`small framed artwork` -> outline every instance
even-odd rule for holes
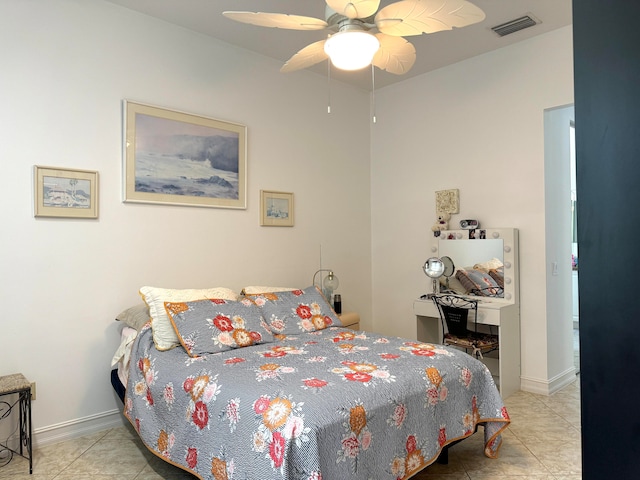
[[[261,190],[261,226],[281,226],[290,227],[294,225],[294,214],[293,193]]]
[[[66,169],[54,167],[34,166],[34,173],[34,217],[41,217],[98,218],[98,171],[71,169]]]
[[[133,102],[124,101],[124,135],[123,202],[131,202],[191,206],[246,209],[246,126],[193,114]]]
[[[436,213],[446,213],[455,214],[459,213],[459,189],[450,189],[448,190],[436,191]]]

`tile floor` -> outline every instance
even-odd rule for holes
[[[505,402],[513,423],[503,436],[504,441],[498,459],[487,459],[482,452],[482,429],[475,435],[451,448],[448,465],[432,464],[414,478],[422,480],[581,480],[580,420],[579,405],[579,383],[577,381],[548,397],[519,391],[510,396]],[[129,426],[123,426],[76,439],[36,449],[34,453],[34,474],[28,475],[28,461],[17,456],[7,465],[0,468],[0,480],[76,480],[80,479],[103,480],[119,480],[194,479],[195,477],[158,459],[145,448]]]

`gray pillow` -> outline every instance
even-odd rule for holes
[[[130,327],[135,329],[138,331],[151,319],[148,306],[144,303],[128,308],[115,317],[117,321],[121,321]]]

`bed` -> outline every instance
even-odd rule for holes
[[[203,299],[144,295],[152,321],[144,324],[124,348],[129,354],[124,395],[124,413],[149,450],[164,460],[205,479],[296,479],[313,480],[347,478],[362,479],[407,479],[434,462],[448,446],[472,435],[480,424],[484,429],[484,455],[495,459],[502,442],[501,432],[509,425],[510,419],[489,371],[481,362],[454,348],[346,329],[316,288],[254,294],[224,298],[211,294]],[[123,384],[115,368],[111,375],[114,388]],[[124,365],[124,355],[117,356],[120,363]]]

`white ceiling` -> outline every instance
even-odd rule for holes
[[[483,22],[466,27],[422,36],[405,37],[416,46],[417,60],[410,72],[401,76],[375,69],[375,87],[379,88],[535,36],[571,24],[571,0],[470,0],[485,12],[486,18]],[[282,64],[300,49],[313,42],[326,37],[327,31],[296,31],[261,27],[239,23],[223,17],[221,12],[229,10],[284,13],[314,17],[324,19],[325,4],[324,0],[106,0],[111,2],[215,38],[248,50],[279,60]],[[525,15],[530,14],[542,23],[504,37],[498,37],[490,28]],[[370,69],[354,72],[342,72],[332,69],[331,77],[369,91],[372,83]],[[327,75],[327,62],[323,62],[308,69],[323,74]],[[381,8],[396,0],[381,0]],[[290,72],[282,75],[296,75],[300,72]]]

